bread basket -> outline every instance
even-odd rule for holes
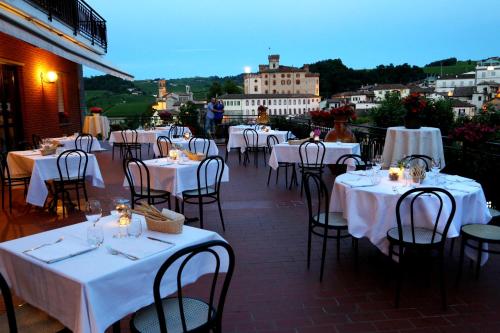
[[[177,234],[182,233],[184,223],[185,219],[184,215],[175,212],[164,208],[162,212],[161,212],[153,206],[145,204],[137,207],[134,211],[136,213],[144,216],[148,230],[172,234]]]

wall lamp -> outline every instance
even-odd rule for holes
[[[43,71],[41,74],[40,74],[42,82],[51,83],[55,83],[58,79],[58,74],[54,71],[49,71],[44,75]]]

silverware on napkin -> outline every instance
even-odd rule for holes
[[[139,258],[133,255],[128,254],[121,251],[115,249],[109,246],[106,246],[107,249],[110,254],[115,255],[120,255],[130,260],[134,260],[133,261],[140,259]]]

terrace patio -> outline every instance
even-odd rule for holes
[[[426,273],[413,272],[404,280],[400,308],[394,308],[394,286],[390,261],[366,240],[360,240],[359,269],[355,271],[350,239],[343,240],[341,248],[341,258],[337,262],[334,241],[328,244],[324,279],[319,283],[320,239],[314,236],[311,269],[306,268],[307,224],[307,210],[305,196],[301,198],[299,189],[286,190],[282,178],[278,185],[266,186],[268,168],[261,163],[258,169],[252,166],[244,167],[238,164],[236,153],[232,152],[229,159],[230,182],[222,184],[222,203],[227,232],[222,231],[216,206],[206,208],[205,228],[219,233],[232,245],[236,254],[236,270],[230,287],[223,318],[223,332],[375,332],[500,332],[500,289],[497,283],[500,269],[500,258],[492,256],[482,270],[479,280],[475,280],[472,270],[466,268],[459,287],[454,285],[458,264],[458,245],[447,259],[448,310],[441,310],[436,278],[429,282]],[[77,211],[62,219],[37,208],[26,206],[21,189],[15,192],[12,215],[5,209],[0,216],[0,242],[79,222],[85,220],[84,214]],[[89,187],[89,197],[101,200],[104,206],[115,196],[128,196],[128,191],[123,188],[123,173],[120,159],[111,160],[111,151],[96,153],[106,185],[105,189]],[[196,215],[196,207],[186,206],[186,215]],[[128,317],[121,321],[122,331],[128,332]],[[332,176],[327,172],[326,183],[332,187]],[[148,152],[143,150],[143,159]]]

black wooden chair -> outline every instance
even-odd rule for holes
[[[409,155],[403,158],[402,161],[404,164],[408,164],[413,165],[417,164],[425,167],[425,171],[429,172],[432,166],[432,158],[426,155],[416,154],[412,154],[414,155]]]
[[[179,137],[184,133],[180,134],[182,131],[182,127],[178,127],[177,125],[172,125],[169,130],[169,137],[172,138],[177,138]]]
[[[176,252],[165,261],[158,271],[154,281],[153,288],[154,303],[139,310],[133,315],[130,323],[131,331],[137,333],[158,332],[162,333],[173,332],[222,332],[222,318],[225,301],[235,266],[235,255],[230,245],[223,241],[218,240],[203,243],[187,247]],[[210,282],[209,299],[187,297],[183,294],[182,286],[192,282],[183,280],[183,272],[185,268],[193,265],[190,261],[199,256],[210,256],[213,260],[213,272],[210,276]],[[172,275],[169,280],[175,279],[178,290],[175,296],[162,298],[161,293],[162,280],[168,270]],[[227,273],[221,275],[221,270],[226,268],[221,266],[222,256],[228,256]],[[169,270],[175,263],[175,271]]]
[[[245,167],[251,161],[249,156],[251,152],[254,156],[254,161],[255,167],[258,167],[258,158],[259,152],[262,152],[264,157],[264,163],[266,160],[266,146],[262,145],[263,143],[259,142],[259,135],[255,129],[244,129],[243,134],[245,145],[244,159],[243,163]]]
[[[188,144],[188,148],[190,152],[197,153],[201,153],[207,156],[209,155],[210,148],[211,144],[211,140],[210,139],[198,138],[193,138],[195,137],[191,138]]]
[[[406,192],[398,199],[396,207],[396,216],[397,226],[388,230],[387,234],[387,238],[389,242],[389,258],[392,260],[395,255],[399,260],[398,265],[396,295],[395,302],[395,306],[399,307],[403,264],[405,264],[407,252],[430,254],[435,251],[439,262],[440,282],[443,309],[446,308],[446,289],[445,285],[444,248],[448,231],[456,210],[456,203],[453,195],[444,189],[432,187],[419,187]],[[437,200],[437,210],[435,216],[435,220],[430,224],[432,228],[419,227],[415,225],[415,218],[414,213],[416,209],[415,204],[420,200]],[[449,201],[450,207],[448,217],[443,214],[445,200]],[[402,221],[402,210],[409,213],[409,220]],[[441,231],[438,231],[438,224],[441,224]],[[398,251],[394,249],[397,245]]]
[[[32,144],[35,150],[40,148],[42,143],[42,139],[38,135],[34,134],[32,134]]]
[[[296,185],[298,185],[297,176],[295,167],[295,163],[285,162],[278,162],[278,167],[276,171],[276,184],[278,183],[279,175],[280,168],[284,168],[285,172],[285,184],[288,188],[288,169],[291,168],[290,190],[294,181]],[[279,139],[274,135],[269,135],[267,138],[267,149],[271,155],[272,150],[275,145],[279,143]],[[271,177],[272,167],[269,167],[269,171],[267,181],[267,185],[269,186],[270,179]]]
[[[75,191],[78,207],[81,211],[80,196],[80,190],[83,190],[85,200],[88,201],[88,197],[86,187],[86,173],[88,162],[88,156],[85,151],[78,149],[73,149],[69,150],[66,150],[57,157],[57,165],[59,178],[51,180],[54,188],[53,193],[54,197],[52,202],[52,206],[54,210],[57,208],[57,203],[60,196],[62,203],[62,209],[63,217],[65,216],[66,208],[65,210],[66,204],[71,207],[71,201],[69,191]]]
[[[20,333],[27,332],[31,332],[35,333],[42,332],[67,332],[67,331],[62,324],[44,312],[26,303],[20,306],[14,306],[10,289],[3,275],[0,272],[0,291],[2,295],[5,312],[0,317],[0,332]]]
[[[159,153],[159,158],[167,157],[169,156],[169,152],[172,146],[172,143],[169,137],[165,136],[159,136],[157,139],[157,146]]]
[[[211,204],[217,202],[218,208],[223,230],[225,231],[225,227],[220,200],[220,190],[221,182],[225,167],[224,160],[218,156],[209,156],[199,163],[197,170],[197,188],[192,190],[183,191],[182,211],[184,214],[184,204],[197,204],[199,208],[199,213],[200,227],[204,229],[203,205]]]
[[[355,154],[344,154],[339,157],[336,162],[332,171],[335,177],[336,176],[347,172],[347,168],[350,162],[352,161],[355,167],[355,170],[365,170],[369,164],[368,162],[363,159],[361,155]]]
[[[151,188],[150,177],[150,173],[148,168],[142,160],[129,156],[123,160],[123,168],[129,188],[131,196],[131,205],[133,209],[136,204],[141,204],[141,200],[146,200],[148,205],[159,204],[168,202],[168,207],[171,208],[170,195],[169,191],[156,190]]]
[[[309,215],[308,228],[307,268],[310,269],[311,242],[313,234],[323,238],[320,274],[320,281],[322,281],[323,277],[327,240],[332,238],[336,240],[337,248],[337,261],[340,257],[340,242],[342,238],[352,237],[347,231],[348,227],[347,220],[343,218],[342,213],[334,212],[336,213],[329,212],[330,199],[329,201],[329,191],[318,173],[305,173],[303,180],[306,194]],[[355,251],[355,265],[357,268],[358,246],[358,239],[353,237],[353,244]],[[333,234],[329,233],[333,230]]]
[[[76,149],[80,149],[86,152],[87,153],[91,153],[92,149],[93,142],[93,138],[92,135],[88,134],[79,134],[75,139],[75,147]]]
[[[24,174],[12,176],[7,162],[7,158],[4,153],[0,153],[0,178],[1,182],[2,202],[2,209],[5,209],[5,187],[8,191],[9,203],[9,212],[12,213],[12,189],[17,187],[23,186],[24,190],[24,195],[26,198],[27,191],[29,184],[31,176],[30,174]]]
[[[301,196],[302,196],[304,185],[304,177],[306,173],[313,173],[318,175],[321,180],[324,170],[324,159],[326,151],[326,147],[322,142],[318,141],[307,141],[302,143],[299,147],[299,155],[300,159],[299,168],[301,175]]]
[[[133,129],[131,130],[122,130],[121,133],[123,145],[122,152],[122,156],[126,155],[129,152],[136,158],[142,159],[142,149],[141,143],[138,143],[138,134],[137,130]]]

